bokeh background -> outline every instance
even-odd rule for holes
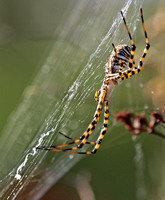
[[[136,199],[140,199],[161,200],[165,199],[165,163],[164,156],[165,148],[163,139],[154,136],[142,135],[134,142],[129,133],[124,130],[123,126],[118,125],[113,119],[115,112],[128,109],[134,112],[140,113],[144,112],[148,114],[155,109],[160,109],[164,105],[165,95],[164,91],[165,85],[165,69],[164,65],[165,59],[165,52],[164,48],[165,40],[165,1],[157,1],[145,0],[143,4],[144,17],[147,30],[151,44],[151,49],[145,61],[144,69],[141,76],[122,84],[116,93],[112,97],[112,101],[111,124],[115,126],[107,135],[100,150],[96,155],[84,157],[52,187],[41,199],[44,200],[49,199],[74,200],[85,199],[89,200],[96,199],[113,199],[111,200],[125,199],[129,200]],[[63,25],[74,2],[65,0],[59,1],[48,0],[46,3],[44,0],[36,1],[21,1],[17,0],[11,1],[0,1],[0,111],[0,130],[2,135],[6,123],[10,123],[10,115],[17,107],[21,102],[23,98],[27,98],[37,92],[36,89],[31,86],[31,82],[38,73],[50,53],[52,47],[55,42],[60,46],[62,42],[64,50],[66,45],[74,46],[74,51],[68,53],[73,64],[68,66],[67,58],[62,64],[68,68],[58,69],[55,84],[49,88],[48,95],[53,91],[56,97],[54,101],[58,101],[64,94],[70,85],[76,78],[82,69],[83,65],[88,59],[89,55],[93,52],[109,28],[97,32],[97,23],[93,26],[94,31],[89,34],[85,42],[84,38],[76,44],[72,39],[67,41],[67,36],[64,42],[58,36],[58,32]],[[63,127],[68,134],[76,127],[78,129],[81,124],[76,124],[77,119],[86,120],[82,124],[81,130],[85,129],[88,122],[92,117],[96,105],[93,99],[94,93],[91,93],[79,111],[73,110],[74,116],[70,123],[68,122],[69,127]],[[135,35],[136,46],[138,47],[136,54],[139,58],[145,43],[140,22]],[[39,112],[35,122],[44,120],[44,116]],[[32,186],[29,185],[28,189],[24,191],[24,196],[17,199],[26,199],[26,194]],[[116,1],[114,12],[118,12],[120,1]],[[5,168],[2,164],[1,172],[3,181],[3,175],[6,175]],[[38,170],[42,169],[47,165],[46,161]],[[88,27],[84,26],[81,30],[85,32]],[[81,13],[80,19],[86,16]],[[4,145],[7,149],[10,142]],[[58,57],[60,57],[62,52],[60,49]],[[18,123],[25,123],[23,119]],[[50,158],[54,154],[49,154]],[[76,61],[77,68],[74,66]],[[29,146],[26,144],[25,149]],[[161,131],[165,131],[162,127]],[[118,134],[119,138],[115,135]],[[117,97],[117,103],[115,103]]]

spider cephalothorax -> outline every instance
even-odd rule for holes
[[[58,151],[77,154],[92,154],[96,153],[99,148],[103,138],[106,133],[108,127],[109,115],[109,100],[111,96],[113,90],[115,86],[121,81],[131,77],[132,76],[139,73],[142,69],[144,59],[147,53],[150,46],[145,27],[144,22],[143,16],[142,9],[140,9],[143,28],[145,36],[146,46],[141,57],[137,67],[135,64],[134,58],[136,46],[135,45],[126,23],[125,17],[123,15],[122,10],[121,12],[122,18],[130,39],[131,43],[131,48],[127,45],[119,45],[116,47],[112,43],[113,48],[113,52],[111,54],[107,64],[106,65],[106,74],[102,85],[100,90],[95,92],[95,98],[98,103],[93,119],[86,130],[83,134],[79,139],[74,139],[60,132],[61,135],[72,141],[72,142],[60,145],[52,146],[37,147],[37,149],[47,150],[52,151]],[[104,118],[103,127],[98,138],[96,142],[91,142],[87,141],[90,136],[95,128],[100,117],[103,107],[104,104]],[[82,152],[77,150],[83,147],[86,144],[94,145],[93,151],[88,151]],[[68,148],[63,148],[73,144],[77,144],[76,146]]]

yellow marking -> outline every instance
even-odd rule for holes
[[[104,94],[101,99],[100,101],[103,102],[104,100],[104,98],[105,94]]]
[[[130,54],[134,56],[135,55],[135,51],[131,51],[133,52]]]
[[[96,101],[100,100],[98,98],[99,93],[97,89],[95,93],[95,97]]]
[[[82,142],[84,145],[87,141],[87,139],[85,137]]]
[[[132,75],[132,73],[130,73],[128,74],[127,75],[129,79]]]
[[[144,22],[142,22],[143,27],[144,31],[145,33],[146,31],[146,30]]]
[[[109,117],[109,113],[105,113],[105,117]]]
[[[63,147],[70,145],[71,144],[62,144],[64,145],[59,145],[55,146],[56,148]],[[51,147],[47,147],[45,148],[49,148]]]
[[[77,147],[73,147],[72,150],[77,150],[79,148]]]
[[[89,136],[92,132],[92,131],[91,129],[88,133],[87,131],[83,134],[84,136],[85,138],[89,133]],[[84,139],[83,140],[84,142]]]
[[[147,37],[146,39],[146,43],[149,44],[149,41]]]
[[[97,109],[102,109],[102,106],[103,105],[99,104]],[[102,110],[99,111],[97,110],[98,113],[102,112],[100,111]]]
[[[105,135],[101,135],[100,138],[102,140],[104,136]]]
[[[91,123],[88,128],[91,129],[93,128],[93,125]]]
[[[104,120],[104,123],[107,124],[108,124],[108,119]]]
[[[97,144],[94,142],[90,142],[90,144],[95,145],[93,144]]]
[[[108,127],[104,127],[104,130],[107,131]]]
[[[83,135],[86,137],[88,134],[87,130]]]
[[[97,144],[95,147],[95,149],[98,149],[100,146],[100,144]]]
[[[49,151],[62,151],[62,149],[52,149]]]
[[[73,141],[75,142],[73,143],[77,143],[81,141],[80,139],[78,139]]]
[[[91,129],[88,134],[91,135],[92,131]]]

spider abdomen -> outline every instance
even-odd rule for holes
[[[112,52],[110,56],[107,64],[106,65],[106,72],[107,74],[112,73],[110,74],[118,73],[120,68],[119,58],[123,64],[123,70],[125,70],[125,69],[128,65],[129,61],[131,57],[131,49],[128,45],[124,44],[122,45],[120,45],[116,46],[116,50],[118,54],[119,57],[117,57],[114,50]]]

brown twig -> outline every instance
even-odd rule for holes
[[[144,114],[138,115],[133,114],[135,113],[121,111],[115,115],[115,119],[116,119],[123,124],[124,124],[125,128],[130,131],[133,136],[136,136],[142,133],[143,132],[148,132],[148,133],[156,135],[160,137],[165,138],[165,136],[164,134],[159,132],[155,130],[156,126],[160,124],[161,123],[165,123],[165,119],[164,115],[165,111],[165,107],[164,105],[161,112],[155,111],[151,112],[150,116],[150,120],[149,122]]]

